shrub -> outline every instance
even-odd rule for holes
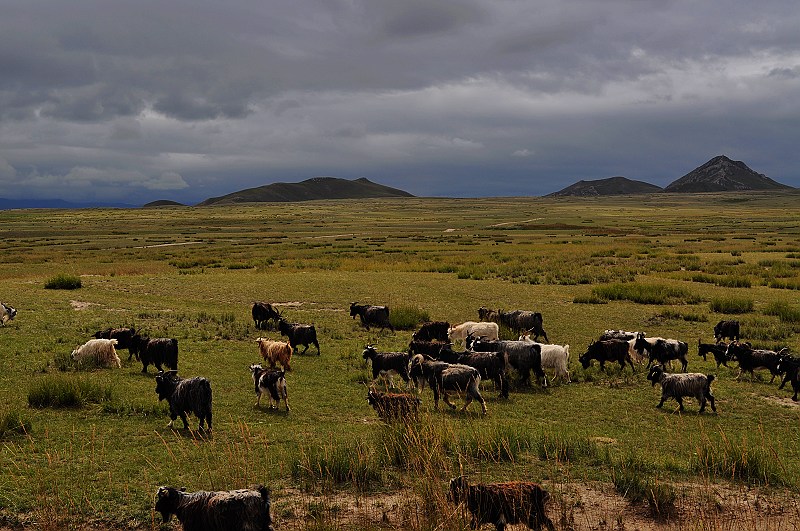
[[[390,322],[394,328],[402,330],[410,330],[414,329],[424,322],[430,321],[430,316],[428,312],[416,307],[410,307],[403,306],[392,308],[390,314]]]
[[[78,276],[61,273],[51,278],[45,283],[45,289],[59,289],[74,290],[82,287],[81,279]]]
[[[726,297],[724,298],[716,298],[711,300],[710,305],[711,312],[712,311],[725,314],[741,314],[753,311],[754,305],[753,299],[738,297]]]
[[[1,439],[14,435],[22,435],[30,433],[32,425],[27,419],[23,418],[19,412],[11,409],[0,414],[0,439]]]
[[[47,376],[33,385],[28,392],[28,404],[32,407],[41,408],[48,407],[59,408],[80,407],[88,403],[99,403],[110,400],[112,393],[110,388],[100,386],[94,382],[70,378],[60,375],[55,376]]]
[[[629,300],[641,304],[670,304],[690,302],[694,299],[688,290],[681,288],[668,286],[660,284],[648,284],[629,283],[625,284],[613,284],[605,286],[598,286],[592,290],[592,294],[597,297],[609,300]]]

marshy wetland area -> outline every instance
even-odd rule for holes
[[[176,519],[165,525],[152,505],[160,484],[196,490],[228,490],[263,484],[270,488],[274,529],[374,529],[457,530],[470,528],[469,513],[446,499],[449,479],[464,474],[473,482],[536,481],[550,493],[546,511],[558,530],[779,530],[800,528],[800,410],[789,383],[782,390],[766,371],[740,377],[736,362],[720,367],[698,355],[698,341],[714,343],[713,326],[720,320],[739,320],[742,339],[759,348],[800,354],[800,193],[660,194],[614,198],[397,199],[141,209],[10,210],[0,212],[0,300],[18,311],[0,330],[0,529],[179,529]],[[368,343],[383,351],[406,351],[413,331],[422,321],[475,322],[481,307],[540,311],[550,342],[570,345],[570,383],[555,379],[549,387],[512,385],[509,399],[502,399],[489,381],[481,384],[487,415],[474,402],[465,412],[434,406],[431,389],[423,389],[418,420],[383,423],[365,399],[373,372],[361,354]],[[155,372],[119,350],[122,368],[76,367],[69,354],[101,329],[130,326],[151,337],[177,338],[179,376],[206,376],[213,390],[213,432],[198,431],[196,417],[168,429],[169,409],[155,394]],[[645,364],[583,368],[577,358],[607,329],[625,329],[687,342],[690,372],[713,373],[717,412],[700,412],[696,399],[686,399],[683,413],[673,399],[657,410],[661,388],[646,380]],[[262,362],[255,338],[282,339],[276,327],[256,328],[250,315],[253,301],[271,302],[287,320],[315,325],[321,349],[295,352],[286,377],[291,411],[256,405],[249,365]],[[396,330],[365,328],[348,313],[351,301],[389,306]],[[517,339],[511,330],[501,327],[501,338]]]

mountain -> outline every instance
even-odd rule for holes
[[[59,199],[10,199],[0,198],[0,210],[19,209],[65,209],[88,208],[135,208],[135,206],[130,204],[105,202],[79,203],[71,202]]]
[[[567,187],[559,191],[550,194],[546,197],[583,196],[581,197],[594,196],[623,195],[656,193],[662,191],[660,187],[645,182],[632,180],[621,176],[617,176],[604,179],[596,180],[582,180]]]
[[[740,161],[734,161],[723,155],[716,157],[665,187],[663,191],[681,193],[733,191],[762,190],[780,190],[791,189],[792,187],[784,185],[756,172]]]
[[[392,197],[413,197],[413,195],[401,190],[374,183],[365,178],[350,180],[331,177],[316,177],[297,183],[277,183],[243,190],[222,196],[207,199],[196,206],[222,205],[249,202],[290,202],[329,199],[354,199]]]

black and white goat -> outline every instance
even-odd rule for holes
[[[716,377],[712,374],[706,375],[698,373],[688,373],[672,374],[668,373],[659,365],[653,365],[648,374],[647,379],[651,381],[653,386],[657,383],[661,384],[662,391],[661,400],[656,407],[661,408],[667,398],[673,398],[678,402],[680,410],[684,412],[683,397],[693,397],[697,399],[700,405],[699,412],[704,412],[706,405],[709,401],[712,409],[716,413],[715,400],[711,392],[711,384]]]
[[[549,531],[555,531],[554,523],[546,516],[545,503],[550,497],[548,492],[536,483],[520,481],[490,484],[478,484],[470,485],[465,477],[461,476],[450,480],[448,499],[457,504],[465,504],[472,517],[470,528],[476,529],[485,524],[493,524],[497,531],[503,531],[506,525],[524,523],[531,529],[538,530],[544,525]]]
[[[532,370],[543,388],[548,386],[548,381],[542,366],[541,345],[537,343],[532,343],[525,341],[513,341],[505,340],[491,341],[473,338],[468,335],[466,343],[467,349],[479,352],[502,352],[506,357],[508,365],[515,369],[520,376],[520,384],[530,385],[530,373]]]
[[[212,431],[212,391],[209,381],[202,377],[196,377],[185,379],[178,377],[174,371],[165,372],[161,371],[156,376],[156,392],[160,401],[167,400],[169,406],[171,420],[167,427],[172,427],[174,422],[179,416],[183,422],[184,428],[188,430],[187,413],[193,413],[199,420],[198,430],[202,430],[205,421],[208,431]]]
[[[478,370],[472,367],[427,359],[422,354],[412,357],[410,373],[418,389],[422,389],[427,381],[434,394],[434,408],[438,410],[438,403],[440,392],[443,396],[444,403],[456,410],[456,406],[449,401],[448,392],[465,393],[465,402],[461,411],[465,411],[474,398],[481,404],[483,414],[486,414],[486,404],[480,393],[479,388],[481,377]]]
[[[638,334],[634,344],[634,349],[641,354],[647,351],[649,359],[647,368],[651,367],[654,361],[662,365],[669,363],[673,360],[680,360],[683,372],[687,372],[688,362],[687,356],[688,352],[688,344],[684,342],[672,339],[654,338],[646,338],[643,332]]]
[[[508,398],[509,394],[508,384],[506,355],[502,352],[478,352],[472,351],[456,352],[449,348],[441,351],[438,359],[447,363],[467,365],[476,368],[479,372],[482,379],[486,381],[490,380],[494,382],[495,388],[499,391],[501,398]]]
[[[256,407],[260,406],[260,401],[263,393],[266,392],[269,396],[269,407],[273,410],[273,401],[275,410],[279,407],[280,399],[284,401],[286,412],[290,411],[288,400],[288,388],[285,376],[285,370],[269,369],[265,369],[259,364],[249,366],[253,381],[254,387],[257,398]]]
[[[251,489],[212,492],[202,491],[187,493],[185,488],[179,489],[163,486],[158,489],[155,498],[155,511],[161,514],[164,523],[168,522],[173,514],[181,523],[184,531],[273,531],[270,509],[271,504],[269,490],[261,484]]]
[[[410,380],[409,369],[409,365],[411,358],[411,354],[404,352],[378,352],[373,345],[367,345],[363,351],[362,356],[364,360],[370,360],[372,365],[373,383],[380,377],[388,378],[390,387],[394,387],[393,376],[395,374],[399,375],[407,385]]]

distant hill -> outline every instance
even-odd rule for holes
[[[65,209],[88,208],[134,208],[134,205],[121,203],[101,202],[82,203],[71,202],[59,199],[38,199],[34,198],[28,199],[10,199],[0,198],[0,210],[19,209]]]
[[[413,197],[413,195],[401,190],[374,183],[365,178],[350,180],[331,177],[316,177],[297,183],[277,183],[243,190],[223,196],[207,199],[196,206],[220,205],[251,202],[290,202],[329,199],[352,199],[394,197]]]
[[[168,207],[173,206],[180,207],[187,206],[183,204],[175,201],[169,200],[156,200],[142,205],[142,208],[157,207]]]
[[[765,190],[780,190],[791,189],[792,187],[784,185],[756,172],[740,161],[734,161],[723,155],[716,157],[665,187],[664,192],[686,193],[730,191]]]
[[[661,192],[663,190],[659,187],[645,182],[633,180],[620,176],[597,180],[582,180],[567,187],[559,191],[549,194],[548,197],[578,196],[599,196],[622,195],[645,194]]]

